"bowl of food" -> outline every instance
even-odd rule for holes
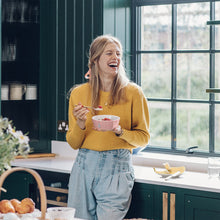
[[[75,208],[67,207],[51,207],[47,209],[47,213],[49,217],[50,220],[74,220],[75,218],[74,219],[75,212]]]
[[[93,123],[94,129],[101,131],[110,131],[114,129],[119,125],[120,117],[113,115],[97,115],[92,117],[92,121]]]

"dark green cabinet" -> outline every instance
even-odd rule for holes
[[[47,48],[41,46],[44,44],[46,33],[41,31],[48,27],[47,23],[42,20],[50,9],[49,7],[45,10],[46,1],[38,0],[19,1],[11,0],[1,0],[1,6],[2,19],[1,22],[1,92],[1,101],[0,112],[3,117],[7,117],[14,122],[13,123],[17,130],[20,130],[24,133],[28,133],[30,140],[30,146],[34,152],[50,152],[50,145],[48,131],[49,124],[47,114],[47,105],[44,105],[44,100],[48,100],[48,95],[46,90],[42,91],[44,84],[48,84],[45,75],[42,74],[41,68],[43,64],[41,57],[42,54],[46,53]]]
[[[126,218],[143,218],[152,219],[154,218],[155,208],[155,191],[153,186],[143,184],[139,183],[135,183],[132,193],[132,200],[130,208],[127,214]]]
[[[28,172],[17,172],[9,175],[5,180],[3,186],[7,191],[5,194],[5,192],[1,192],[1,200],[4,199],[11,199],[15,198],[19,200],[21,200],[27,197],[29,197],[36,201],[36,192],[35,194],[36,188],[36,183],[32,175],[27,173]]]
[[[141,218],[159,220],[167,219],[172,220],[205,220],[209,219],[214,220],[220,220],[220,193],[211,192],[195,190],[187,189],[182,188],[148,184],[142,183],[135,183],[134,188],[132,194],[132,200],[130,208],[127,214],[126,218]]]
[[[65,173],[51,172],[47,171],[37,170],[37,171],[41,177],[44,183],[47,197],[47,207],[60,206],[65,207],[67,206],[68,192],[68,188],[69,178],[70,174]],[[39,201],[39,195],[37,192],[37,197],[38,197],[37,201]],[[39,206],[39,204],[36,205]]]
[[[208,220],[206,219],[215,220],[219,220],[220,218],[220,195],[219,198],[211,198],[203,196],[189,195],[185,195],[184,202],[184,213],[185,219],[190,220]]]

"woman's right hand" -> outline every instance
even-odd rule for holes
[[[84,107],[80,103],[74,107],[73,111],[73,115],[75,116],[78,126],[83,130],[85,129],[86,119],[87,121],[87,115],[89,111],[88,108]]]

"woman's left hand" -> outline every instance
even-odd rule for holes
[[[120,125],[117,125],[119,126],[114,129],[113,128],[113,132],[117,135],[121,135],[122,133],[122,129]]]

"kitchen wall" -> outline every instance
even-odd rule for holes
[[[46,11],[46,7],[51,7],[50,14],[44,15],[48,17],[40,18],[49,23],[44,27],[48,26],[50,30],[48,33],[47,39],[42,43],[42,47],[47,47],[48,54],[41,54],[42,71],[45,71],[45,75],[47,75],[48,87],[41,90],[43,91],[47,90],[50,98],[49,102],[43,103],[48,106],[48,119],[50,126],[50,136],[52,140],[65,140],[65,133],[61,133],[57,132],[57,120],[68,120],[68,100],[66,97],[68,90],[74,85],[85,81],[84,76],[88,69],[87,64],[89,47],[92,40],[97,36],[103,34],[110,34],[119,38],[122,43],[124,51],[124,61],[129,75],[131,75],[131,70],[130,63],[131,58],[130,33],[130,8],[131,0],[48,0],[48,5],[44,5],[45,9],[41,9]],[[44,76],[41,80],[45,80]]]

